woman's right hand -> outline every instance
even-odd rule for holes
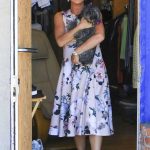
[[[87,28],[88,28],[92,27],[92,23],[89,23],[86,19],[82,18],[78,26],[79,26],[80,30]]]
[[[77,55],[73,55],[72,53],[71,58],[72,63],[76,65],[80,63],[79,60],[79,56]]]

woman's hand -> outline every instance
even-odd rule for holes
[[[73,53],[71,56],[71,60],[73,64],[77,64],[76,65],[80,63],[79,61],[79,57],[78,54],[74,55]]]
[[[79,24],[80,25],[78,25],[81,30],[83,29],[92,27],[92,23],[89,23],[86,19],[82,18]]]

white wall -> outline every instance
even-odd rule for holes
[[[10,4],[11,0],[0,0],[0,150],[10,150]]]

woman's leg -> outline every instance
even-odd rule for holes
[[[101,150],[102,142],[102,137],[100,136],[90,135],[89,138],[90,143],[91,147],[91,150]]]
[[[84,136],[75,136],[75,141],[77,149],[78,150],[85,150],[86,142],[86,137]]]

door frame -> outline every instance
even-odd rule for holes
[[[140,82],[141,84],[140,79],[141,75],[141,71],[140,64],[137,71],[137,81],[138,79],[137,88],[137,139],[136,137],[137,143],[137,148],[135,149],[140,150],[141,150],[140,147],[141,147],[140,143],[141,145],[140,140],[141,140],[140,137],[141,133],[140,132]],[[140,37],[140,1],[142,0],[137,0],[138,2],[138,7],[137,5],[138,13],[138,18],[137,16],[138,20],[137,22],[138,26],[138,34],[137,32],[138,38],[138,49],[140,52],[140,39],[139,41]],[[140,58],[136,58],[139,59],[139,64],[140,62]]]

